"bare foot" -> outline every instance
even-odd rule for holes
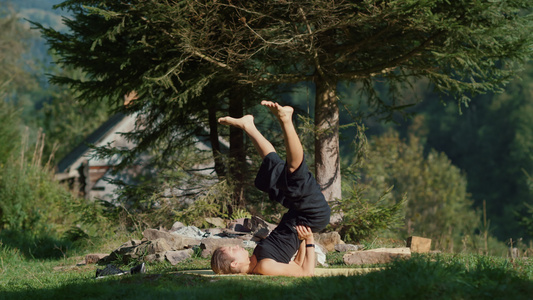
[[[222,117],[218,119],[218,122],[223,125],[228,125],[236,127],[244,130],[247,127],[251,125],[251,126],[255,126],[254,123],[254,117],[251,115],[246,115],[240,118],[235,118],[227,116],[228,117]]]
[[[268,107],[273,114],[281,121],[284,122],[288,121],[292,122],[292,115],[294,111],[294,108],[290,106],[282,106],[276,102],[269,101],[265,100],[263,100],[262,102],[261,100],[261,105]]]

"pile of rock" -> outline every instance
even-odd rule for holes
[[[185,259],[189,258],[195,253],[205,258],[209,257],[217,247],[231,245],[238,245],[244,248],[253,249],[261,239],[265,239],[276,226],[256,217],[235,220],[227,224],[223,219],[207,219],[207,221],[215,227],[205,230],[201,230],[193,226],[185,226],[177,221],[170,230],[162,229],[148,229],[143,232],[143,238],[139,240],[131,240],[126,242],[109,254],[88,254],[85,259],[86,263],[92,263],[107,264],[115,261],[119,261],[125,264],[132,260],[141,260],[145,262],[167,261],[174,265]],[[325,253],[332,251],[345,252],[344,261],[348,264],[362,264],[387,262],[399,255],[403,257],[410,254],[410,250],[401,250],[399,254],[381,254],[388,251],[378,251],[374,250],[363,251],[361,246],[345,244],[337,232],[315,234],[315,240],[317,255],[317,259],[320,264],[325,265]],[[372,254],[362,254],[372,251]]]
[[[195,253],[205,258],[210,256],[215,249],[221,246],[236,245],[253,250],[259,241],[267,237],[276,226],[257,217],[238,219],[227,224],[223,219],[213,218],[205,219],[215,227],[201,230],[193,226],[186,226],[178,222],[174,224],[170,230],[162,229],[148,229],[143,232],[143,238],[139,240],[131,240],[126,242],[109,254],[88,254],[85,259],[85,263],[93,263],[106,264],[116,261],[127,263],[132,260],[141,260],[146,262],[167,261],[174,265],[185,259],[190,257]],[[321,245],[317,249],[320,263],[325,263],[325,252],[334,250],[336,244],[343,244],[337,232],[316,235],[317,243]]]

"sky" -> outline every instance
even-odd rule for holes
[[[30,28],[31,24],[25,20],[34,21],[61,31],[68,28],[62,24],[62,15],[68,15],[68,12],[58,9],[53,9],[53,5],[63,2],[62,0],[0,0],[0,6],[2,9],[10,7],[20,16],[24,25]]]

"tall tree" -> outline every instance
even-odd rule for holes
[[[220,177],[228,176],[235,185],[236,203],[244,204],[243,186],[246,157],[243,136],[240,131],[231,130],[229,134],[231,143],[229,168],[225,167],[220,157],[221,148],[218,142],[217,115],[222,111],[235,117],[241,116],[252,101],[256,101],[261,90],[237,83],[234,75],[205,57],[196,55],[187,45],[189,39],[208,40],[217,35],[203,30],[191,30],[193,26],[206,26],[202,18],[185,2],[171,5],[166,1],[131,1],[127,3],[118,3],[114,1],[66,1],[56,7],[71,10],[73,18],[65,21],[70,32],[61,32],[35,23],[60,57],[58,64],[79,68],[89,75],[85,78],[57,75],[52,76],[52,83],[69,85],[72,89],[79,91],[78,99],[91,102],[108,101],[119,111],[130,113],[139,112],[143,114],[144,121],[137,131],[127,135],[139,144],[133,152],[116,149],[101,149],[101,155],[110,155],[120,152],[123,158],[122,165],[131,164],[139,154],[157,144],[162,149],[159,157],[163,162],[178,149],[194,141],[194,137],[202,134],[208,129],[215,159],[215,170]],[[132,90],[137,91],[139,98],[126,107],[121,105],[122,96]],[[196,33],[201,35],[188,35],[187,32]],[[210,28],[216,31],[218,26]]]
[[[288,82],[309,81],[314,83],[316,89],[315,112],[316,139],[315,152],[317,178],[329,200],[340,197],[337,84],[342,81],[359,81],[361,94],[375,113],[390,117],[392,112],[404,106],[398,88],[413,78],[427,77],[437,91],[455,96],[463,104],[468,103],[470,95],[499,89],[513,73],[515,63],[520,64],[531,54],[531,18],[529,1],[498,2],[459,1],[288,1],[200,2],[195,8],[206,16],[216,15],[219,10],[233,9],[235,18],[205,18],[212,21],[210,28],[221,28],[217,40],[232,40],[231,44],[218,44],[216,39],[203,40],[193,39],[187,41],[192,54],[204,58],[229,71],[245,57],[255,72],[240,75],[252,82]],[[379,81],[388,83],[388,95],[381,98],[374,88]],[[195,27],[196,32],[201,32],[202,28]],[[219,38],[226,33],[229,38]]]
[[[308,81],[314,83],[316,90],[316,111],[315,116],[316,138],[315,153],[317,178],[328,200],[340,198],[337,83],[344,81],[360,82],[361,101],[366,100],[374,112],[388,117],[392,112],[406,106],[399,97],[398,88],[413,78],[427,77],[437,91],[455,96],[462,103],[468,103],[470,95],[497,89],[511,77],[516,67],[531,55],[531,1],[523,0],[500,2],[478,1],[428,1],[412,0],[328,1],[324,0],[302,1],[130,1],[126,3],[104,0],[68,0],[59,6],[75,10],[74,20],[66,21],[75,34],[63,35],[41,28],[53,46],[63,57],[63,62],[86,68],[95,80],[85,83],[74,83],[86,94],[95,95],[104,91],[121,94],[131,89],[141,89],[153,99],[132,108],[138,110],[146,108],[153,117],[152,138],[140,140],[142,145],[169,134],[169,122],[174,114],[180,115],[185,104],[207,86],[211,79],[221,76],[234,83],[254,85]],[[375,82],[387,82],[389,92],[386,98],[379,97],[374,88]]]
[[[57,75],[52,77],[52,83],[65,84],[80,92],[77,98],[89,102],[110,101],[117,111],[123,111],[127,113],[140,112],[144,115],[143,127],[129,136],[138,141],[137,151],[130,153],[124,153],[123,165],[130,164],[140,152],[157,143],[165,146],[162,152],[162,157],[167,155],[186,142],[191,142],[191,137],[207,128],[216,133],[216,112],[228,106],[226,99],[232,88],[231,79],[209,64],[202,63],[201,59],[195,60],[187,59],[188,53],[181,48],[179,36],[174,35],[175,27],[188,20],[183,18],[180,5],[171,6],[165,1],[133,1],[126,3],[118,3],[114,1],[66,1],[56,7],[71,10],[74,18],[64,21],[71,31],[62,33],[39,24],[35,24],[43,33],[50,45],[60,56],[58,63],[67,66],[78,67],[90,76],[86,78]],[[133,90],[137,91],[139,98],[126,107],[121,104],[122,96]],[[237,107],[230,103],[230,110],[243,112],[245,103]],[[216,170],[224,176],[224,169],[217,158]],[[211,140],[217,153],[216,139],[212,136]],[[181,135],[174,134],[179,127]]]
[[[23,26],[19,20],[19,16],[4,6],[0,7],[0,64],[3,68],[0,68],[0,91],[9,94],[11,99],[14,92],[27,91],[36,86],[36,80],[31,74],[31,66],[24,61],[23,54],[28,52],[28,42],[31,37],[30,32]]]

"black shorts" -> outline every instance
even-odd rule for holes
[[[264,158],[255,180],[255,186],[260,190],[268,193],[270,199],[278,202],[289,209],[288,215],[295,221],[294,225],[300,224],[309,226],[315,233],[324,229],[329,222],[331,211],[329,206],[319,186],[314,177],[310,172],[304,159],[299,168],[292,173],[288,173],[286,162],[282,160],[276,152],[271,152]]]
[[[288,263],[299,248],[299,240],[295,229],[295,225],[308,225],[314,233],[324,229],[329,222],[331,210],[322,193],[318,184],[308,168],[304,160],[298,169],[292,173],[288,172],[285,162],[273,151],[265,157],[255,180],[256,187],[262,191],[267,192],[271,199],[280,203],[289,209],[278,225],[265,240],[261,241],[254,250],[254,254],[258,260],[269,258],[282,263]]]

